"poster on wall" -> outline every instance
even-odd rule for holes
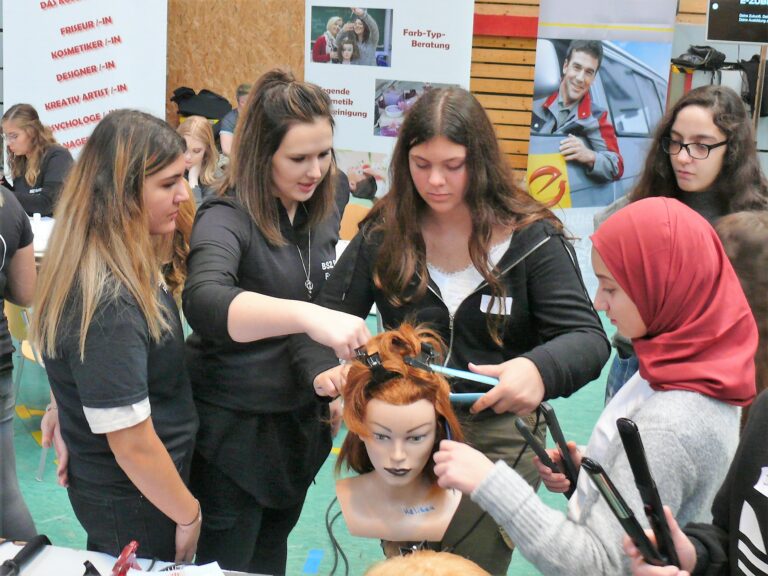
[[[597,283],[591,271],[589,236],[595,228],[595,217],[621,202],[640,176],[653,133],[665,110],[670,65],[672,36],[677,4],[675,0],[633,0],[612,4],[591,0],[582,0],[577,6],[568,0],[542,0],[537,44],[527,176],[528,189],[533,196],[554,209],[575,241],[580,266],[590,294],[594,294]]]
[[[322,87],[332,99],[336,126],[334,144],[339,167],[347,173],[353,186],[366,178],[374,178],[377,184],[376,196],[381,197],[388,189],[387,174],[389,159],[405,113],[425,91],[446,86],[458,86],[469,89],[474,8],[474,0],[441,0],[441,10],[435,11],[433,3],[398,0],[350,6],[331,0],[306,0],[305,79]]]
[[[763,44],[768,44],[768,3],[764,0],[709,0],[707,8],[707,17],[706,40],[713,42],[729,42]]]
[[[76,156],[96,124],[111,110],[128,107],[145,111],[161,118],[165,117],[167,2],[163,0],[115,0],[108,2],[93,0],[61,0],[7,1],[3,2],[4,105],[6,110],[15,103],[28,103],[34,106],[44,124],[50,126],[57,140]]]

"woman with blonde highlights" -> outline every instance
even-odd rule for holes
[[[425,328],[402,324],[399,329],[383,333],[373,338],[367,345],[368,353],[351,364],[344,389],[344,420],[349,430],[342,447],[336,466],[337,474],[344,465],[359,475],[338,480],[336,491],[348,529],[355,536],[381,539],[386,557],[398,556],[404,549],[424,548],[452,552],[470,559],[492,573],[504,572],[512,554],[489,516],[472,503],[471,499],[441,488],[437,484],[432,457],[443,439],[463,440],[463,435],[450,401],[450,387],[444,377],[429,370],[426,364],[439,359],[435,353],[443,347],[437,334]]]
[[[186,171],[185,176],[193,192],[195,203],[199,206],[204,199],[215,194],[215,183],[221,178],[222,173],[218,166],[219,154],[215,144],[212,128],[208,119],[201,116],[190,116],[177,128],[177,132],[185,139],[187,146],[185,154],[185,165]]]
[[[7,109],[1,120],[13,183],[8,185],[14,192],[17,198],[29,215],[36,213],[46,216],[52,215],[64,180],[73,162],[72,157],[67,149],[57,144],[50,128],[42,124],[36,110],[30,104],[16,104]]]
[[[42,351],[52,391],[52,404],[43,422],[47,443],[58,424],[69,454],[60,453],[59,478],[67,486],[73,509],[88,535],[88,549],[116,555],[133,539],[141,543],[140,555],[171,561],[192,561],[202,519],[200,505],[185,486],[198,422],[185,366],[182,329],[176,305],[163,280],[152,237],[174,234],[181,203],[189,199],[184,174],[184,140],[165,122],[139,111],[119,110],[109,114],[95,127],[62,193],[55,224],[41,272],[32,330],[34,340]]]
[[[190,482],[212,521],[203,525],[198,556],[200,562],[217,561],[224,569],[273,574],[284,574],[287,555],[287,538],[300,515],[307,489],[330,451],[331,439],[327,405],[317,401],[310,384],[295,368],[292,348],[293,334],[304,333],[334,349],[338,357],[349,358],[370,336],[362,319],[318,307],[313,301],[335,263],[335,247],[339,232],[340,212],[334,198],[333,121],[329,96],[318,86],[297,81],[290,73],[276,69],[263,75],[253,87],[235,133],[229,170],[217,197],[209,199],[200,206],[193,230],[183,302],[185,315],[194,331],[187,341],[189,369],[201,422]]]

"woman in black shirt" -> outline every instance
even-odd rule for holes
[[[29,220],[13,194],[0,187],[0,537],[12,539],[27,540],[36,534],[31,516],[20,491],[16,471],[13,438],[13,420],[15,412],[15,392],[13,384],[13,346],[6,316],[2,310],[4,298],[20,306],[30,306],[34,293],[36,274],[33,247],[33,236]]]
[[[59,418],[64,441],[68,448],[68,490],[73,509],[88,535],[88,549],[116,555],[132,540],[140,541],[139,555],[171,561],[192,561],[202,521],[200,504],[185,486],[198,423],[184,361],[184,348],[181,324],[175,302],[164,283],[151,237],[174,233],[181,203],[190,198],[184,178],[184,140],[164,122],[140,111],[120,110],[108,114],[94,129],[62,194],[56,221],[42,267],[32,334],[42,350],[54,400],[47,418]]]
[[[73,162],[72,156],[67,149],[57,144],[50,129],[42,124],[36,110],[30,104],[17,104],[10,107],[2,117],[2,128],[7,148],[8,158],[13,180],[12,184],[4,183],[11,188],[28,215],[39,213],[43,216],[52,216],[64,180]]]
[[[302,333],[333,348],[337,357],[349,358],[370,337],[362,319],[311,304],[334,265],[340,218],[335,195],[331,101],[320,87],[296,81],[289,73],[276,70],[266,73],[252,89],[235,134],[229,170],[219,197],[210,199],[201,206],[193,230],[183,302],[185,315],[194,331],[188,340],[188,364],[201,423],[190,484],[206,511],[198,555],[198,562],[218,561],[222,568],[280,575],[285,569],[288,536],[301,512],[306,491],[329,452],[331,440],[327,406],[316,400],[311,384],[299,379],[293,364],[290,334]]]

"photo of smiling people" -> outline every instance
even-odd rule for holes
[[[390,67],[392,51],[392,18],[393,10],[381,8],[311,6],[311,61],[317,63],[346,64],[368,66]]]
[[[374,135],[397,138],[405,114],[413,105],[423,93],[435,88],[459,87],[455,84],[445,84],[411,81],[385,80],[377,80],[375,92],[374,123]]]
[[[562,208],[607,206],[627,193],[639,175],[656,125],[663,114],[669,69],[670,44],[655,42],[615,42],[579,39],[575,40],[540,38],[537,43],[533,106],[527,180],[531,194],[549,206]]]

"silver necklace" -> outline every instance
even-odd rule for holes
[[[304,284],[308,294],[308,300],[312,300],[312,293],[314,286],[310,278],[311,270],[311,228],[308,232],[308,258],[306,266],[301,251],[297,242],[296,246],[306,279]]]

